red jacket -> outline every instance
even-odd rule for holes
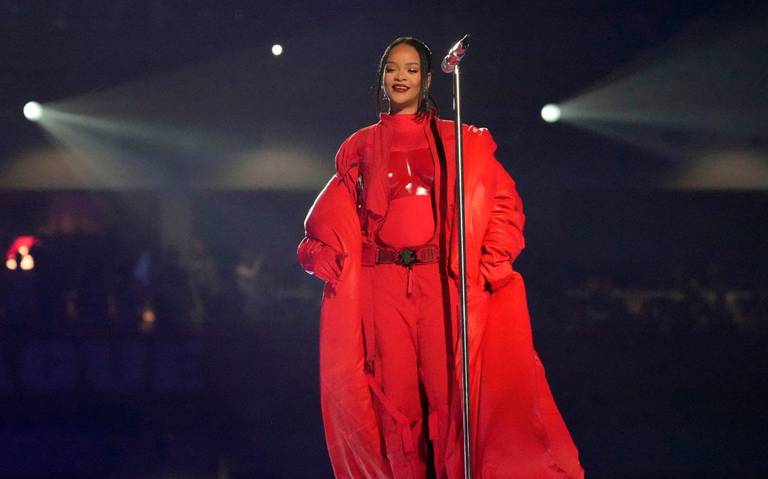
[[[543,368],[533,347],[523,279],[511,265],[524,246],[522,204],[512,179],[494,157],[495,144],[487,130],[464,126],[466,230],[469,307],[471,436],[473,477],[486,479],[497,478],[583,478],[576,449],[552,397]],[[371,268],[361,268],[362,242],[368,241],[388,209],[385,171],[389,142],[387,130],[378,123],[354,133],[342,145],[336,157],[336,173],[314,202],[305,222],[306,236],[298,248],[299,261],[307,267],[312,254],[325,245],[347,255],[340,280],[334,286],[326,285],[321,310],[320,337],[320,370],[322,411],[329,454],[336,478],[392,478],[391,466],[382,452],[382,440],[374,411],[372,389],[376,389],[375,378],[366,372],[363,323],[367,310]],[[435,192],[447,187],[440,215],[445,248],[449,251],[452,278],[457,278],[457,230],[455,218],[454,122],[435,119],[447,160],[445,165],[437,166]],[[450,437],[445,453],[449,478],[463,477],[460,377],[460,344],[454,340],[455,389],[452,393]],[[437,146],[429,133],[433,158],[439,158]],[[457,294],[450,295],[455,309]],[[458,338],[455,324],[453,338]]]

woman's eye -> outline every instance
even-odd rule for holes
[[[409,71],[408,69],[409,73],[414,74],[418,73],[418,70],[414,69],[410,69]]]

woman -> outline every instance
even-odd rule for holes
[[[336,157],[336,173],[319,196],[305,221],[306,235],[298,249],[299,262],[309,272],[326,281],[321,316],[321,396],[326,439],[336,478],[458,478],[463,476],[459,340],[457,332],[457,243],[455,202],[454,123],[438,119],[429,93],[431,56],[428,46],[410,36],[393,40],[381,57],[378,74],[379,122],[352,134],[342,145]],[[513,181],[494,158],[495,144],[487,130],[464,126],[469,321],[472,469],[475,478],[583,478],[577,451],[554,403],[532,343],[522,278],[511,265],[524,246],[522,205]]]

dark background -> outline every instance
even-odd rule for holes
[[[766,8],[758,2],[320,2],[42,1],[2,1],[0,7],[0,242],[3,252],[16,236],[32,234],[43,241],[32,249],[37,268],[31,272],[2,269],[0,282],[0,477],[329,477],[317,392],[317,332],[320,283],[302,272],[293,259],[307,209],[331,172],[334,149],[353,131],[376,120],[370,93],[379,56],[389,40],[410,33],[433,47],[435,62],[464,32],[473,34],[473,45],[463,64],[465,119],[490,128],[499,146],[497,156],[517,181],[527,212],[527,247],[515,266],[526,277],[536,343],[557,401],[580,452],[588,478],[768,478],[765,342],[768,337],[768,195],[765,108],[768,80],[765,55]],[[549,101],[582,109],[552,126],[540,120],[539,109]],[[434,68],[434,92],[445,118],[450,115],[450,79]],[[24,120],[20,109],[31,99],[60,114],[37,124]],[[256,264],[259,273],[245,282],[236,267]],[[598,119],[584,119],[584,105],[601,107]],[[268,52],[274,42],[286,47],[280,58]],[[704,182],[693,173],[710,171]]]

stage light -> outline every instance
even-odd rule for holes
[[[279,44],[274,44],[271,49],[273,55],[276,56],[280,56],[283,52],[283,47]]]
[[[145,305],[141,312],[141,322],[139,325],[139,331],[143,333],[148,333],[152,332],[155,326],[156,317],[154,311],[150,305]]]
[[[38,102],[31,101],[26,103],[23,109],[24,116],[29,120],[34,122],[40,120],[43,114],[43,107]]]
[[[29,254],[29,247],[25,245],[21,245],[23,246],[19,246],[18,251],[19,254],[23,256]]]
[[[12,270],[16,270],[18,266],[17,262],[15,258],[8,258],[6,261],[6,265],[7,269]]]
[[[561,110],[559,106],[555,104],[546,104],[541,110],[541,116],[543,120],[549,123],[557,122],[561,116]]]
[[[22,257],[20,264],[21,269],[25,271],[29,271],[33,269],[35,265],[33,256],[27,255]]]

